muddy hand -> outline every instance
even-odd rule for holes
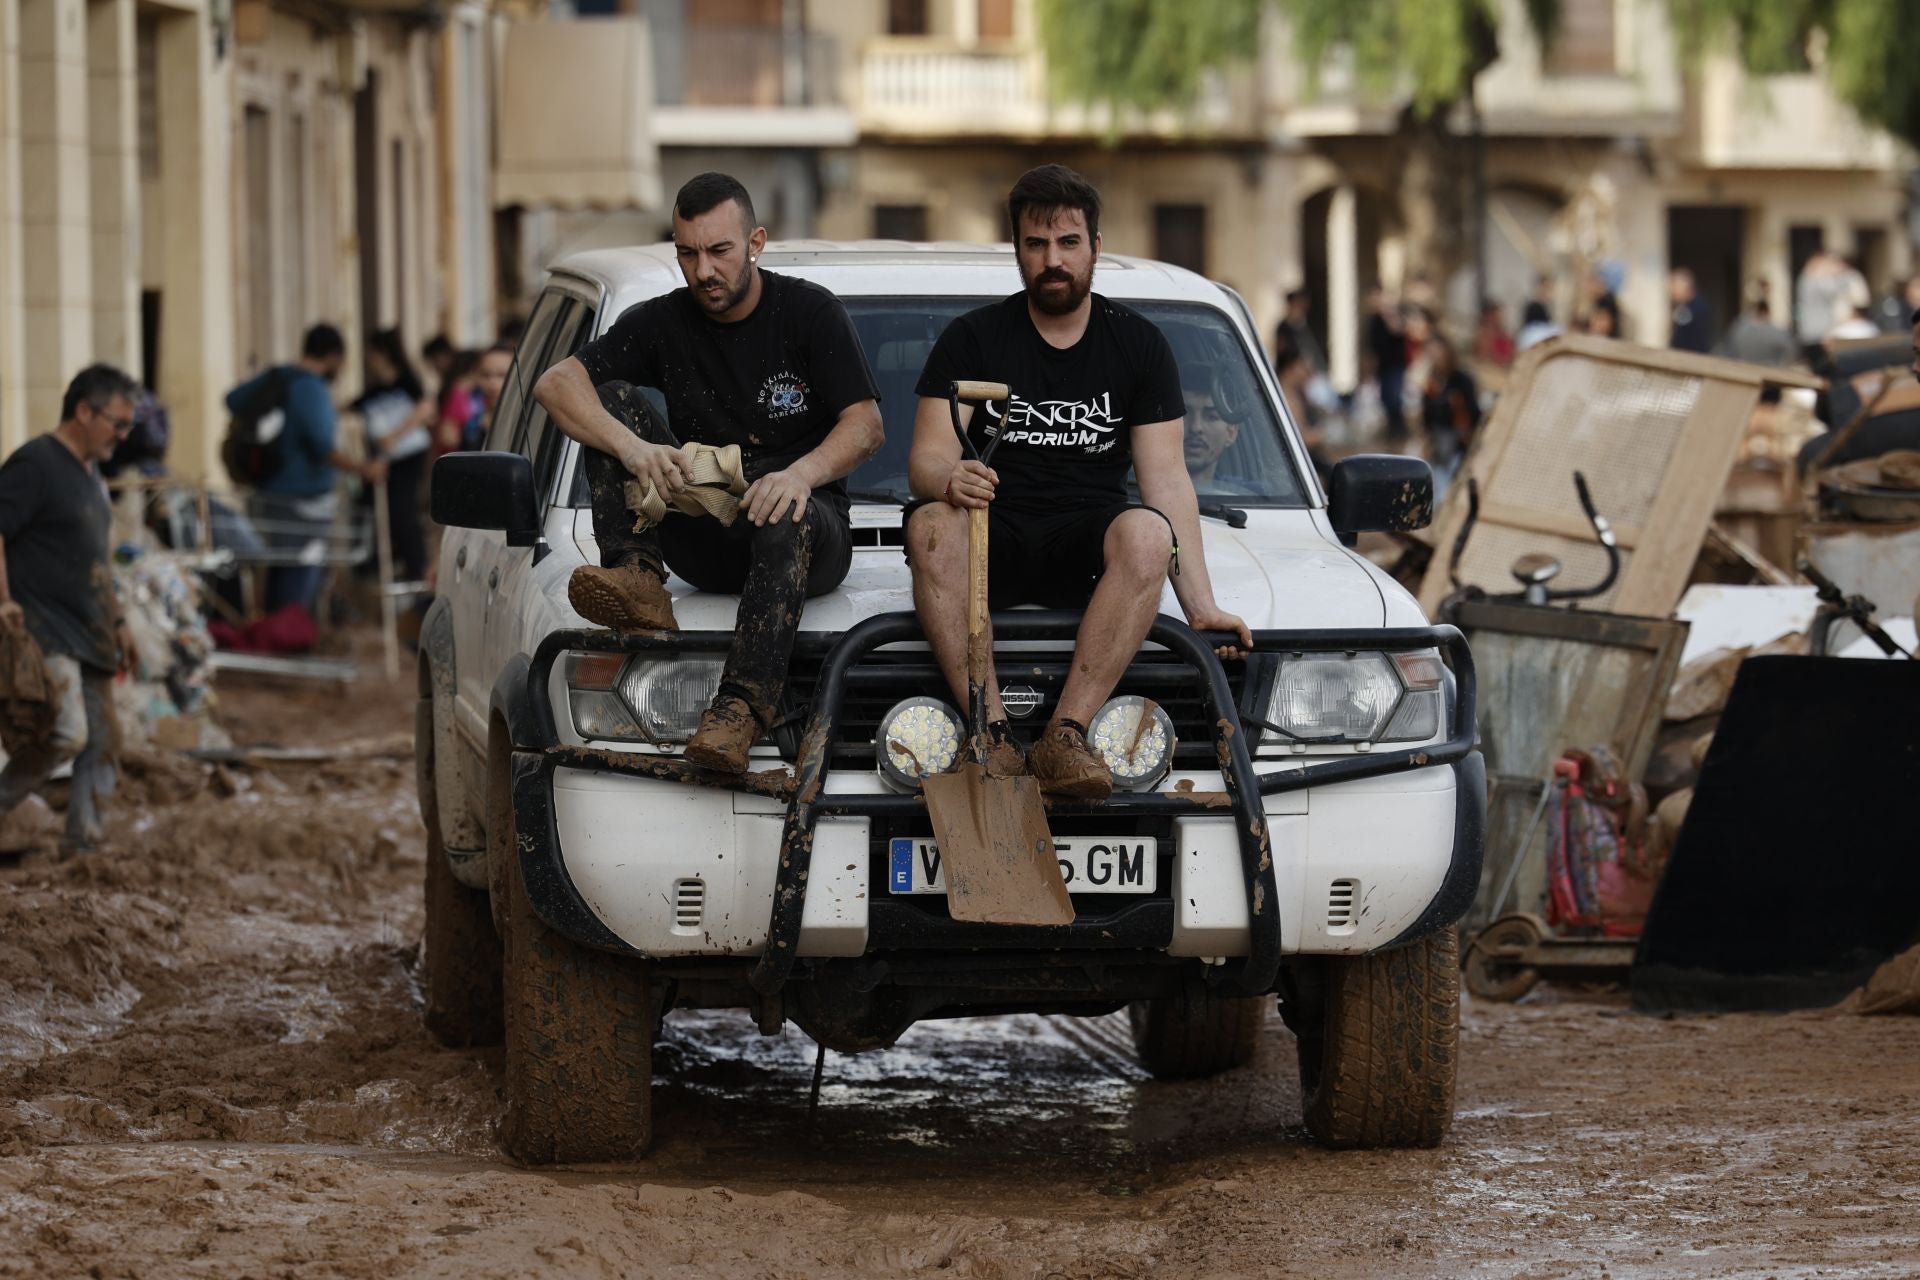
[[[651,482],[663,497],[671,497],[680,493],[691,478],[691,467],[681,449],[634,439],[621,461],[631,475],[643,482]]]
[[[997,473],[976,460],[966,459],[959,462],[950,476],[942,496],[951,505],[963,508],[987,507],[992,501],[998,480]]]
[[[779,521],[790,511],[794,522],[798,523],[804,519],[812,490],[809,484],[789,469],[766,474],[754,481],[741,497],[742,509],[754,525],[762,526]]]

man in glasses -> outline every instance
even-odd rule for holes
[[[17,642],[22,624],[44,657],[52,715],[41,731],[15,747],[0,779],[0,819],[41,786],[61,763],[74,762],[64,849],[81,852],[96,844],[102,829],[95,798],[109,789],[112,744],[111,681],[131,648],[114,590],[110,563],[111,509],[98,467],[133,427],[138,384],[118,368],[98,363],[79,372],[65,391],[60,424],[51,432],[31,440],[0,464],[0,632],[11,632],[1,643]],[[0,698],[12,698],[22,691],[0,688]],[[18,664],[6,664],[0,678],[12,676]]]

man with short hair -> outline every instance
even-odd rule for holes
[[[849,317],[836,297],[819,286],[756,266],[767,238],[745,188],[729,175],[709,171],[686,182],[676,197],[671,235],[686,286],[632,307],[603,335],[541,375],[534,394],[563,432],[583,444],[601,565],[575,569],[568,598],[584,619],[618,630],[671,630],[677,626],[665,580],[669,569],[702,591],[741,594],[735,637],[715,696],[686,747],[686,759],[707,769],[743,773],[752,745],[772,726],[805,600],[838,587],[851,566],[850,503],[843,480],[884,443],[874,380]],[[745,488],[731,525],[671,509],[693,478],[697,446],[738,447]],[[629,479],[649,487],[670,513],[640,530],[626,491]],[[665,395],[665,420],[638,389],[650,386]]]
[[[131,650],[109,566],[112,513],[99,468],[134,426],[137,383],[118,368],[98,363],[80,371],[65,390],[60,423],[52,432],[29,441],[0,464],[0,623],[21,617],[42,653],[54,693],[53,723],[45,740],[22,747],[0,773],[0,819],[44,784],[59,764],[74,761],[64,846],[69,852],[91,849],[101,832],[96,796],[107,791],[112,747],[111,681]]]
[[[261,417],[277,411],[283,415],[275,469],[250,496],[248,509],[268,547],[284,556],[303,557],[296,562],[273,565],[267,575],[265,606],[268,613],[296,603],[313,612],[326,564],[310,550],[330,535],[336,514],[336,469],[348,469],[371,481],[382,473],[380,461],[352,459],[338,448],[336,412],[330,388],[345,363],[344,337],[331,324],[315,324],[304,336],[301,357],[295,364],[273,367],[232,389],[224,400],[230,413]]]
[[[921,374],[909,479],[918,501],[909,510],[906,539],[922,628],[956,699],[965,704],[968,509],[985,507],[990,517],[989,590],[994,609],[1029,603],[1084,610],[1070,674],[1053,716],[1026,762],[1013,739],[994,677],[987,682],[987,712],[993,746],[987,769],[1000,777],[1028,768],[1048,793],[1102,799],[1112,791],[1108,767],[1086,742],[1086,728],[1144,642],[1169,575],[1188,622],[1197,629],[1232,632],[1250,648],[1247,624],[1216,606],[1205,561],[1195,491],[1184,462],[1183,401],[1178,369],[1166,337],[1139,312],[1090,291],[1100,245],[1098,191],[1073,170],[1052,163],[1027,172],[1013,186],[1006,205],[1023,291],[957,318],[943,331]],[[1000,441],[991,468],[965,458],[949,418],[948,390],[958,379],[1008,382],[1010,401],[962,410],[970,431],[975,417]],[[1128,501],[1128,469],[1136,474],[1141,503]]]
[[[1218,475],[1220,459],[1238,439],[1239,424],[1225,415],[1216,398],[1216,369],[1212,365],[1191,363],[1179,368],[1183,395],[1185,434],[1183,444],[1184,462],[1196,491],[1212,494],[1242,495],[1251,492],[1244,484]],[[1281,355],[1297,365],[1305,363],[1296,349],[1284,343],[1280,348]]]

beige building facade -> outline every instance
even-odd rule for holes
[[[1401,157],[1394,131],[1406,97],[1366,92],[1338,55],[1308,76],[1277,9],[1268,15],[1257,59],[1210,84],[1193,110],[1180,116],[1121,120],[1054,99],[1037,39],[1033,0],[927,0],[923,3],[807,5],[808,18],[840,48],[840,96],[854,112],[859,136],[853,148],[822,153],[821,236],[1002,240],[1004,190],[1026,166],[1054,159],[1081,169],[1103,190],[1105,246],[1182,263],[1233,286],[1245,297],[1262,332],[1271,335],[1290,287],[1306,285],[1337,386],[1358,380],[1367,287],[1411,288],[1396,184]],[[1541,276],[1551,280],[1557,318],[1569,322],[1582,307],[1585,283],[1595,272],[1616,283],[1629,337],[1660,345],[1669,338],[1668,270],[1692,267],[1722,329],[1760,284],[1785,324],[1795,272],[1819,244],[1858,260],[1877,291],[1914,267],[1907,192],[1914,157],[1886,135],[1866,128],[1830,94],[1819,70],[1755,80],[1724,59],[1685,69],[1661,0],[1565,0],[1559,38],[1543,49],[1526,24],[1522,0],[1503,0],[1502,55],[1476,86],[1486,140],[1488,289],[1515,327]],[[1475,281],[1468,272],[1434,290],[1462,336],[1471,328]],[[1460,110],[1451,125],[1464,135],[1469,117]]]
[[[275,6],[260,0],[0,0],[0,450],[54,425],[66,380],[91,360],[116,362],[152,387],[171,411],[173,472],[217,479],[226,390],[255,371],[296,357],[304,330],[322,320],[343,330],[351,352],[341,398],[357,389],[360,342],[371,328],[397,326],[412,349],[438,331],[467,346],[490,340],[495,324],[490,104],[499,17],[478,3],[437,12],[336,3]]]

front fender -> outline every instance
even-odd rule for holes
[[[431,699],[432,753],[435,795],[442,842],[448,849],[471,853],[484,850],[484,760],[460,735],[456,717],[457,689],[453,621],[450,599],[441,595],[431,604],[423,620],[419,641],[421,672],[420,695]]]

